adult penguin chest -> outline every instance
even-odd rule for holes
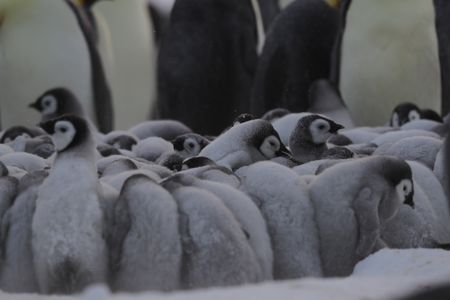
[[[90,62],[88,49],[82,32],[72,11],[65,1],[41,0],[26,1],[22,0],[11,0],[4,12],[4,17],[0,32],[0,88],[2,92],[1,115],[2,126],[7,127],[18,123],[32,125],[37,122],[38,116],[27,107],[29,103],[47,89],[58,86],[64,86],[72,90],[82,102],[91,118],[93,113],[91,89]]]
[[[340,89],[354,119],[358,125],[379,125],[385,123],[394,107],[401,102],[413,102],[422,107],[427,107],[440,112],[441,106],[441,72],[439,54],[438,39],[435,22],[435,8],[432,0],[415,0],[405,1],[399,0],[383,1],[359,0],[352,2],[348,9],[346,19],[346,27],[343,37],[341,49]]]

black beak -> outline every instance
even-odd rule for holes
[[[280,147],[280,148],[276,153],[275,152],[276,156],[281,157],[292,158],[292,153],[283,145],[285,144],[281,144]]]
[[[330,133],[336,134],[339,130],[345,128],[344,126],[333,122],[334,123],[331,123]]]
[[[31,103],[27,106],[29,107],[37,110],[40,111],[39,104],[36,102],[32,102],[34,103]]]
[[[406,198],[404,202],[404,204],[408,205],[409,206],[413,209],[415,208],[415,205],[413,199],[413,193],[410,193]]]

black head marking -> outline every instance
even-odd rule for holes
[[[128,135],[120,135],[113,138],[108,141],[108,144],[113,145],[118,144],[120,149],[131,150],[132,150],[132,147],[138,143],[137,139],[132,136]]]
[[[393,121],[394,115],[397,114],[398,118],[398,125],[401,126],[409,122],[409,115],[411,111],[416,111],[420,114],[420,110],[418,106],[414,104],[409,102],[405,102],[398,105],[394,108],[392,116],[390,121],[390,125],[394,127]]]
[[[57,103],[56,112],[53,114],[48,116],[48,118],[52,118],[66,114],[72,114],[80,116],[83,116],[83,109],[81,104],[73,93],[69,90],[65,88],[60,87],[58,88],[50,89],[41,95],[35,102],[30,104],[29,106],[41,112],[44,110],[44,106],[43,102],[46,96],[52,96],[56,99]]]
[[[311,132],[310,131],[310,127],[312,123],[316,120],[323,120],[327,122],[330,126],[329,132],[335,134],[336,134],[339,130],[344,128],[345,127],[337,123],[332,120],[322,116],[321,115],[313,114],[314,115],[309,115],[302,118],[298,121],[295,131],[298,131],[303,134],[303,136],[307,137],[312,138]]]
[[[31,129],[24,126],[14,126],[9,128],[5,131],[1,137],[0,142],[0,143],[4,143],[8,139],[11,141],[13,141],[19,136],[26,134],[31,138],[36,136],[39,134],[35,131],[31,130]]]
[[[76,131],[74,137],[70,143],[63,151],[67,150],[69,148],[75,147],[80,145],[84,143],[88,138],[91,134],[88,124],[86,120],[78,116],[72,115],[64,115],[41,123],[38,125],[50,135],[53,135],[55,132],[55,124],[60,121],[66,121],[71,123]]]
[[[442,117],[436,112],[434,110],[428,109],[424,109],[420,111],[420,115],[422,119],[430,120],[442,123],[444,122]]]

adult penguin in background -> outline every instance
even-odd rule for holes
[[[332,80],[339,85],[343,97],[357,125],[382,125],[389,116],[396,105],[405,102],[411,102],[420,107],[427,107],[445,115],[450,109],[450,50],[448,46],[450,41],[448,16],[450,12],[450,2],[443,0],[416,0],[406,1],[398,0],[382,1],[360,0],[356,1],[346,0],[342,4],[342,18],[334,56]]]
[[[250,113],[259,116],[272,109],[280,107],[295,111],[308,111],[308,100],[309,90],[312,83],[316,80],[329,77],[331,56],[339,22],[339,10],[327,2],[320,0],[298,0],[287,7],[274,22],[267,36],[263,52],[259,62],[252,94]]]
[[[2,21],[0,27],[0,89],[2,94],[1,113],[2,127],[8,127],[17,123],[30,125],[36,123],[36,119],[26,107],[30,100],[35,99],[47,89],[54,86],[64,86],[72,90],[81,101],[87,113],[98,124],[100,131],[107,131],[112,129],[112,108],[111,97],[99,53],[93,41],[93,37],[87,22],[76,5],[69,1],[37,0],[32,1],[22,0],[3,0],[0,4],[0,13]]]
[[[241,113],[248,112],[250,93],[258,57],[257,52],[258,43],[264,38],[261,26],[261,17],[260,10],[254,9],[256,0],[178,0],[173,7],[170,26],[160,49],[158,65],[158,91],[157,116],[164,119],[175,119],[181,121],[200,134],[218,134],[229,125],[234,118]]]
[[[154,40],[154,29],[147,8],[147,0],[115,0],[111,1],[100,1],[92,8],[98,20],[102,20],[107,28],[106,32],[100,32],[100,48],[109,47],[106,54],[112,56],[108,71],[114,103],[116,128],[123,130],[148,119],[154,109],[156,98],[156,65],[157,53]],[[103,46],[102,41],[110,43]]]

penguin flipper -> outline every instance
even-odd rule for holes
[[[364,258],[371,254],[379,239],[380,235],[380,224],[378,214],[378,208],[379,200],[374,198],[376,196],[371,189],[366,187],[359,192],[353,203],[353,207],[358,225],[358,231],[359,235],[356,250],[357,258]]]

